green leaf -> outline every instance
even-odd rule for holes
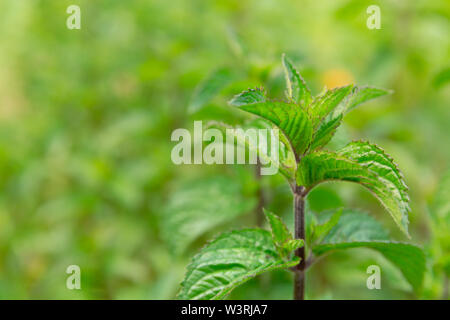
[[[323,239],[321,243],[336,243],[356,241],[390,240],[387,232],[379,222],[368,214],[352,209],[345,209],[340,216],[337,223],[327,234]]]
[[[398,267],[406,279],[416,291],[420,288],[423,280],[426,266],[425,256],[421,248],[411,244],[388,241],[388,234],[376,220],[365,214],[355,211],[346,211],[342,216],[339,222],[323,240],[322,243],[313,247],[313,253],[317,255],[322,255],[332,251],[353,248],[363,247],[372,249],[378,251],[388,260]]]
[[[363,241],[359,242],[353,242],[333,244],[326,244],[318,246],[314,252],[319,255],[333,250],[354,248],[363,247],[373,249],[384,255],[384,257],[398,267],[406,279],[412,286],[416,290],[420,289],[423,279],[425,271],[425,256],[421,248],[410,244],[385,241],[374,241],[366,242]]]
[[[290,149],[291,149],[290,143],[286,136],[283,132],[273,131],[277,138],[280,142],[280,151],[279,153],[281,161],[281,166],[278,165],[282,172],[288,179],[292,179],[295,174],[294,172],[295,162],[295,157],[292,153]],[[239,94],[234,97],[229,102],[230,105],[238,107],[251,104],[257,103],[261,103],[266,102],[266,95],[263,88],[257,88],[255,89],[249,89]],[[237,134],[236,139],[244,143],[239,143],[247,148],[251,147]],[[259,119],[260,122],[269,123],[274,127],[278,129],[273,123],[263,119]],[[269,160],[269,156],[265,155],[260,155],[267,161]],[[221,125],[222,129],[229,129],[232,127]],[[262,128],[262,126],[256,125],[257,128]],[[276,164],[277,161],[272,161],[270,162]],[[267,130],[267,127],[263,128]]]
[[[280,254],[280,256],[284,257],[289,256],[290,253],[298,248],[302,247],[304,243],[302,239],[293,239],[292,235],[280,217],[264,209],[265,214],[271,227],[273,239],[274,243],[278,250]]]
[[[374,175],[365,168],[353,161],[347,158],[331,152],[318,151],[318,152],[311,153],[302,158],[297,169],[296,180],[298,185],[311,189],[319,183],[331,180],[341,180],[346,181],[359,182],[365,178],[368,179],[374,179]]]
[[[315,239],[320,239],[324,237],[329,234],[329,233],[337,224],[338,223],[341,216],[343,209],[338,209],[340,210],[335,211],[327,221],[322,224],[319,224],[315,225],[313,235]]]
[[[280,217],[264,209],[264,212],[271,227],[274,241],[274,243],[278,245],[282,245],[285,242],[292,239],[292,236],[288,229]]]
[[[290,145],[293,151],[297,156],[303,154],[307,149],[311,141],[312,135],[312,129],[311,122],[307,113],[300,108],[297,104],[271,101],[266,101],[266,102],[241,105],[239,108],[250,113],[260,116],[278,127],[286,136],[289,139]]]
[[[262,273],[274,270],[289,268],[298,264],[299,260],[297,259],[286,261],[281,258],[272,240],[272,235],[267,231],[259,229],[248,229],[223,234],[203,248],[200,253],[195,256],[190,264],[187,268],[187,272],[184,280],[181,285],[181,289],[178,298],[183,299],[223,299],[235,288],[241,284]]]
[[[343,117],[345,113],[351,110],[360,104],[384,95],[390,94],[391,91],[383,89],[371,87],[357,87],[348,86],[339,88],[326,92],[314,102],[314,113],[319,115],[314,119],[315,129],[310,149],[313,150],[325,146],[331,139],[342,122]]]
[[[346,97],[348,97],[352,90],[353,85],[349,85],[340,87],[325,91],[324,93],[316,97],[313,102],[311,106],[311,112],[313,116],[313,127],[317,128],[322,121],[337,107],[343,102]]]
[[[302,159],[297,169],[296,179],[298,185],[302,185],[310,189],[319,183],[331,180],[339,180],[359,183],[371,191],[384,207],[390,214],[400,229],[409,237],[408,230],[408,215],[409,209],[407,189],[400,172],[390,157],[385,154],[383,150],[376,146],[365,142],[352,142],[337,153],[317,152],[309,154]]]
[[[252,122],[250,126],[240,127],[233,127],[223,123],[213,121],[208,124],[208,128],[214,128],[220,130],[225,136],[224,143],[232,145],[236,147],[240,147],[244,148],[247,155],[254,152],[261,159],[261,163],[265,166],[275,166],[288,180],[292,180],[295,175],[294,171],[294,167],[291,163],[287,167],[288,162],[285,156],[285,150],[286,146],[280,141],[278,153],[278,158],[272,153],[270,143],[270,136],[272,128],[268,126],[264,127],[254,122]],[[267,138],[269,139],[266,150],[259,145],[258,144],[258,135],[256,135],[256,139],[253,139],[251,135],[246,135],[244,131],[251,128],[256,129],[254,128],[267,129],[268,131]]]
[[[192,97],[188,107],[188,112],[191,113],[197,112],[199,110],[207,103],[213,98],[223,89],[231,83],[234,79],[235,75],[231,68],[223,67],[218,69],[211,74],[198,85]]]
[[[233,97],[229,102],[230,105],[238,107],[241,106],[256,103],[261,103],[266,101],[266,95],[262,88],[258,88],[254,89],[249,89]]]
[[[295,180],[295,170],[297,165],[295,156],[294,152],[291,147],[291,145],[285,134],[274,125],[272,125],[273,129],[277,129],[273,131],[276,139],[280,142],[280,157],[282,166],[285,170],[289,172],[289,181]]]
[[[346,105],[346,113],[361,104],[371,100],[385,95],[392,94],[393,91],[380,88],[366,86],[364,87],[355,87],[352,95]]]
[[[337,153],[351,159],[369,170],[377,176],[378,183],[370,183],[366,185],[379,199],[390,214],[401,230],[408,234],[408,214],[410,210],[409,203],[408,188],[399,169],[391,157],[384,152],[384,150],[377,146],[364,141],[356,141],[350,143]]]
[[[342,114],[336,117],[329,117],[328,119],[324,120],[320,123],[319,127],[314,134],[311,145],[310,149],[313,150],[320,148],[324,146],[331,140],[335,133],[337,128],[339,127],[343,118]]]
[[[303,239],[293,239],[286,241],[282,246],[282,250],[283,248],[285,252],[289,253],[294,251],[299,248],[301,248],[304,244],[304,243]]]
[[[298,104],[303,107],[308,107],[312,101],[312,97],[311,93],[304,80],[299,73],[293,66],[284,53],[282,56],[282,61],[285,73],[286,78],[287,92],[287,97],[291,99]]]
[[[306,235],[305,239],[309,247],[315,240],[314,234],[315,232],[315,228],[318,224],[318,220],[315,214],[310,210],[309,209],[309,202],[307,202],[307,206],[305,210],[305,229]]]
[[[180,254],[195,240],[204,233],[252,210],[256,204],[256,199],[245,197],[242,194],[240,183],[234,179],[224,176],[215,176],[201,179],[190,179],[179,183],[178,187],[171,195],[160,217],[161,225],[161,234],[171,250],[175,254]]]

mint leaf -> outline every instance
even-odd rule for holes
[[[400,269],[405,278],[416,291],[419,290],[422,284],[425,271],[425,256],[422,249],[414,245],[387,241],[354,241],[356,242],[351,242],[331,244],[325,244],[317,246],[313,251],[315,254],[320,255],[335,250],[363,247],[373,249],[379,252],[387,259]]]
[[[345,209],[342,213],[338,222],[327,234],[323,239],[321,243],[335,243],[355,241],[389,240],[389,236],[387,232],[383,227],[376,219],[365,213],[351,209]]]
[[[352,85],[329,90],[314,100],[313,107],[315,117],[313,121],[315,128],[311,145],[311,150],[313,150],[324,146],[330,141],[340,124],[345,113],[350,111],[357,106],[368,101],[391,93],[391,91],[379,88],[371,87],[353,87]]]
[[[251,135],[246,135],[244,131],[250,128],[248,126],[240,127],[233,127],[223,123],[217,122],[210,122],[207,128],[214,128],[220,130],[225,136],[225,143],[233,146],[234,147],[240,147],[244,148],[246,154],[255,153],[261,159],[264,166],[275,166],[288,180],[292,180],[295,175],[293,165],[288,163],[289,159],[285,157],[285,145],[280,141],[278,151],[278,158],[273,154],[269,143],[271,138],[269,136],[271,132],[271,127],[264,127],[252,123],[252,127],[258,127],[262,129],[267,129],[267,138],[269,139],[266,150],[262,149],[262,144],[258,144],[258,138],[256,135],[256,139],[252,139]]]
[[[330,152],[319,151],[317,152],[311,153],[302,158],[297,169],[296,176],[297,184],[304,186],[309,189],[311,189],[318,184],[325,181],[332,180],[354,181],[357,182],[370,179],[376,179],[374,174],[354,161],[338,154]]]
[[[392,94],[393,91],[380,88],[366,86],[364,87],[354,87],[353,93],[348,102],[346,106],[346,113],[361,104],[371,100],[385,95]]]
[[[261,117],[275,125],[285,134],[288,139],[293,152],[298,156],[303,154],[307,149],[311,141],[312,135],[312,129],[311,122],[307,113],[301,109],[299,105],[292,103],[270,101],[262,102],[242,105],[238,108]]]
[[[229,102],[230,105],[238,107],[241,106],[256,103],[266,102],[266,96],[262,88],[258,88],[256,89],[250,89],[239,94],[233,97]]]
[[[285,252],[290,253],[294,251],[299,248],[303,247],[304,245],[304,241],[301,239],[293,239],[286,241],[282,246],[282,248]]]
[[[311,106],[311,112],[313,116],[313,127],[317,128],[320,123],[337,107],[343,102],[345,98],[349,96],[352,90],[353,85],[349,85],[340,87],[329,90],[327,90],[323,93],[315,98]]]
[[[288,229],[280,217],[264,209],[264,212],[270,225],[272,232],[273,237],[275,244],[280,245],[287,241],[292,239],[292,236]]]
[[[378,182],[364,185],[375,194],[400,228],[403,231],[408,235],[408,214],[410,210],[409,204],[408,187],[407,187],[402,174],[392,158],[384,152],[384,150],[374,144],[363,141],[356,141],[350,143],[342,149],[338,151],[339,154],[349,158],[366,168],[376,175]]]
[[[187,273],[181,285],[181,289],[178,296],[179,299],[209,299],[213,300],[225,298],[232,290],[241,284],[262,273],[274,270],[289,268],[299,263],[298,258],[286,261],[280,256],[274,244],[270,232],[259,229],[248,229],[223,234],[203,248],[193,259],[191,263],[187,268]]]
[[[339,209],[331,215],[331,216],[327,221],[322,224],[316,224],[314,228],[313,235],[316,240],[320,239],[328,235],[329,233],[339,221],[340,218],[343,210]]]
[[[309,106],[312,100],[312,95],[304,80],[299,73],[293,66],[289,59],[288,59],[284,53],[282,56],[282,61],[285,73],[287,90],[287,97],[291,99],[295,102],[301,106],[305,108]]]
[[[378,251],[388,260],[398,267],[406,279],[416,291],[421,287],[426,267],[426,263],[425,256],[421,248],[411,244],[388,241],[388,234],[376,220],[365,214],[354,211],[347,211],[342,216],[339,222],[323,240],[320,244],[313,247],[313,253],[319,256],[330,252],[338,250],[362,247],[369,248]]]
[[[302,239],[293,239],[292,235],[280,217],[264,209],[264,212],[271,227],[274,244],[275,244],[281,256],[284,257],[289,256],[290,253],[298,248],[303,247],[304,243]]]
[[[352,142],[336,153],[328,152],[316,152],[309,154],[302,159],[297,169],[296,178],[298,184],[305,186],[310,190],[319,183],[331,180],[339,180],[359,183],[371,191],[389,213],[399,228],[409,237],[408,230],[408,225],[409,199],[407,193],[407,189],[400,172],[395,164],[389,156],[385,154],[382,149],[374,145],[364,142]]]
[[[310,149],[313,150],[320,148],[324,146],[331,140],[342,121],[343,116],[342,114],[336,117],[328,117],[321,122],[318,128],[314,133]]]
[[[297,169],[297,183],[311,189],[319,183],[331,180],[338,180],[358,183],[370,190],[374,196],[378,199],[394,220],[398,227],[409,237],[408,230],[408,214],[409,208],[407,195],[403,185],[403,181],[400,174],[391,160],[382,150],[375,146],[365,143],[359,146],[352,143],[337,153],[327,152],[318,152],[310,153],[302,159]]]

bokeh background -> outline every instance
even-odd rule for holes
[[[286,182],[279,176],[257,178],[253,166],[175,166],[170,159],[172,131],[177,128],[192,128],[194,120],[218,120],[239,124],[248,116],[227,106],[227,101],[235,94],[251,86],[264,86],[274,98],[283,96],[284,84],[280,58],[284,51],[300,70],[315,95],[325,86],[329,88],[349,83],[368,84],[395,90],[395,94],[369,103],[350,113],[329,147],[344,145],[348,140],[366,138],[384,147],[397,161],[410,188],[412,241],[427,250],[428,268],[422,291],[414,293],[398,271],[373,250],[351,250],[322,259],[307,274],[307,297],[311,299],[432,299],[445,297],[448,288],[450,179],[438,186],[450,164],[450,2],[446,0],[390,1],[339,0],[308,1],[252,0],[205,1],[199,0],[69,0],[4,0],[0,2],[0,299],[174,299],[189,259],[215,234],[238,227],[264,226],[257,209],[263,204],[292,224],[292,199]],[[378,218],[397,240],[405,241],[381,206],[363,189],[349,184],[328,184],[315,190],[309,197],[309,209],[316,212],[345,205],[364,210]],[[292,279],[288,272],[279,272],[254,279],[232,293],[231,299],[291,299]],[[366,267],[373,263],[382,267],[382,290],[366,289]],[[81,266],[82,290],[66,289],[66,267],[73,264]],[[81,7],[81,30],[66,29],[67,7],[73,3]],[[373,3],[381,7],[381,30],[368,30],[366,8]],[[209,76],[218,84],[206,97],[197,97]]]

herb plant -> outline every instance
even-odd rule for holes
[[[420,289],[425,269],[425,258],[421,249],[415,245],[391,241],[380,223],[368,215],[351,209],[341,209],[326,215],[316,216],[305,212],[305,201],[310,191],[319,184],[329,181],[344,181],[357,183],[366,188],[375,196],[390,215],[400,230],[409,238],[408,227],[409,200],[406,185],[402,175],[392,158],[376,145],[365,141],[353,141],[338,151],[327,151],[323,149],[333,137],[345,114],[364,102],[389,94],[390,91],[374,87],[349,85],[327,90],[314,97],[303,79],[287,58],[283,55],[282,60],[286,77],[286,101],[271,100],[263,89],[251,89],[238,94],[230,101],[230,105],[257,116],[279,130],[280,140],[279,160],[276,165],[291,187],[294,203],[295,230],[292,235],[280,217],[271,212],[265,211],[271,232],[259,228],[238,230],[222,234],[205,246],[193,259],[189,265],[178,297],[182,299],[223,299],[237,286],[262,273],[280,269],[292,271],[294,275],[294,299],[305,299],[305,272],[321,256],[333,251],[359,247],[366,247],[377,251],[399,268],[405,278],[416,291]],[[259,157],[275,161],[271,154],[257,148]],[[244,148],[254,148],[244,139]],[[214,124],[218,127],[228,128],[224,125]]]

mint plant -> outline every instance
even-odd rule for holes
[[[285,269],[294,272],[294,299],[305,299],[305,271],[321,256],[333,251],[359,247],[366,247],[377,251],[399,268],[405,278],[416,291],[420,289],[425,269],[425,258],[421,249],[415,245],[391,241],[386,230],[374,219],[368,215],[354,210],[341,209],[331,213],[315,216],[305,211],[305,201],[310,191],[319,184],[329,181],[344,181],[357,183],[366,188],[377,198],[403,233],[409,238],[408,227],[409,199],[403,176],[391,157],[376,145],[365,141],[353,141],[338,151],[327,151],[323,149],[333,137],[345,114],[364,102],[389,94],[390,91],[378,88],[349,85],[324,91],[314,98],[305,82],[289,60],[283,55],[282,60],[286,77],[286,101],[271,100],[262,88],[247,90],[237,95],[230,101],[230,105],[257,116],[272,127],[278,129],[280,141],[279,160],[276,164],[290,186],[293,194],[295,225],[293,235],[275,213],[265,211],[271,230],[255,229],[238,230],[222,234],[203,248],[193,259],[189,266],[179,294],[180,299],[223,299],[237,286],[262,273],[280,269]],[[236,137],[244,148],[258,150],[258,156],[269,161],[275,158],[243,137]],[[225,129],[230,126],[214,122],[215,127]]]

